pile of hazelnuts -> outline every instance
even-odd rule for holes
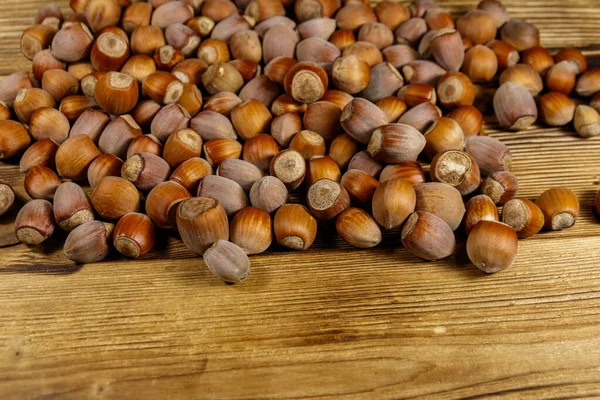
[[[68,232],[63,253],[76,263],[98,262],[108,256],[112,248],[130,259],[144,256],[154,248],[158,235],[178,234],[189,249],[202,257],[213,274],[228,282],[242,282],[250,273],[249,255],[265,252],[274,242],[291,250],[307,250],[315,239],[319,222],[333,221],[340,236],[355,248],[373,248],[382,241],[382,231],[396,231],[407,250],[426,260],[441,260],[456,252],[455,230],[466,230],[468,257],[477,268],[489,273],[505,270],[516,258],[519,241],[545,230],[571,228],[579,215],[579,201],[568,188],[550,188],[534,201],[518,197],[518,179],[511,171],[511,153],[501,141],[485,135],[482,112],[490,102],[501,128],[523,131],[539,120],[551,126],[572,126],[581,137],[600,135],[600,69],[588,69],[586,58],[578,49],[564,49],[553,55],[540,45],[538,28],[522,19],[511,19],[499,0],[482,0],[475,9],[455,18],[432,0],[418,0],[409,5],[383,0],[372,7],[360,0],[70,0],[72,12],[66,17],[56,5],[43,6],[21,38],[21,52],[32,61],[32,72],[17,72],[0,81],[0,159],[19,159],[26,193],[32,198],[17,213],[14,232],[18,241],[34,246],[46,241],[58,228]],[[13,209],[14,191],[6,182],[0,182],[0,214]],[[600,194],[594,207],[600,212]]]

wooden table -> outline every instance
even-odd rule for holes
[[[252,274],[245,284],[228,286],[213,277],[202,262],[174,240],[161,244],[160,250],[139,261],[126,261],[115,256],[106,262],[80,267],[67,261],[60,250],[64,235],[37,249],[22,245],[0,249],[0,399],[40,398],[237,399],[324,398],[423,398],[498,397],[542,398],[600,396],[600,223],[592,217],[591,203],[600,179],[600,138],[583,140],[566,130],[537,127],[526,132],[502,133],[490,122],[487,132],[508,144],[514,156],[514,169],[521,182],[520,195],[534,198],[547,187],[563,185],[572,188],[580,198],[583,211],[575,227],[562,232],[545,233],[521,242],[516,264],[504,272],[487,276],[468,263],[462,239],[456,256],[437,263],[422,262],[402,248],[397,234],[389,236],[377,250],[353,251],[324,226],[315,247],[304,253],[283,252],[280,248],[252,258]],[[589,45],[600,44],[600,9],[597,0],[531,0],[506,0],[511,14],[535,22],[541,30],[543,44],[548,47],[571,46],[587,47],[589,56],[600,54]],[[27,68],[31,64],[18,53],[20,32],[33,21],[33,13],[43,0],[5,0],[0,3],[0,75]],[[0,177],[22,187],[22,176],[13,164],[0,164]],[[475,6],[475,0],[438,1],[458,13]]]

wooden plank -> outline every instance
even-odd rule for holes
[[[22,245],[0,250],[0,398],[184,398],[239,399],[328,398],[332,399],[420,397],[434,399],[473,397],[554,398],[558,397],[600,397],[600,275],[600,225],[591,213],[591,202],[600,181],[600,138],[582,140],[569,131],[538,126],[526,132],[505,134],[490,119],[485,131],[509,145],[521,186],[520,195],[533,198],[548,187],[564,185],[576,190],[583,207],[576,227],[562,232],[544,233],[522,242],[515,266],[489,277],[469,265],[461,238],[457,255],[438,263],[426,263],[409,254],[400,244],[397,232],[388,233],[380,248],[368,251],[353,250],[339,239],[329,224],[320,226],[319,238],[310,252],[291,253],[276,248],[252,259],[252,276],[243,285],[223,285],[177,240],[171,237],[143,260],[126,261],[113,254],[106,262],[83,266],[72,265],[61,253],[62,235],[35,249]],[[600,11],[595,0],[506,0],[511,15],[537,23],[545,46],[587,46],[589,55],[599,55],[600,36],[597,27]],[[39,0],[0,2],[0,75],[30,66],[18,52],[19,33],[32,22]],[[14,163],[0,163],[0,177],[10,180],[23,196],[22,177]],[[438,1],[457,14],[475,6],[472,0]],[[57,2],[66,10],[67,0]]]

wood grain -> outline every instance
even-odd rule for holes
[[[242,285],[223,285],[175,238],[164,239],[157,251],[139,261],[125,261],[113,254],[106,262],[76,267],[62,256],[60,234],[38,249],[21,245],[0,250],[0,399],[75,399],[90,398],[278,399],[507,398],[600,398],[600,225],[591,212],[591,202],[600,181],[600,138],[584,140],[565,130],[536,127],[524,133],[504,133],[489,118],[485,130],[509,145],[521,186],[520,195],[533,198],[550,186],[568,186],[577,192],[583,208],[576,227],[562,232],[544,233],[521,242],[516,265],[501,273],[487,276],[468,264],[462,238],[457,255],[438,263],[426,263],[409,254],[400,244],[397,232],[387,234],[380,248],[368,251],[353,250],[341,242],[330,226],[320,226],[319,238],[310,252],[292,253],[276,249],[252,258],[252,276]],[[537,23],[545,47],[574,46],[586,48],[589,56],[598,55],[600,10],[596,0],[506,0],[511,15]],[[6,0],[0,3],[0,75],[29,67],[29,62],[18,54],[18,39],[42,1]],[[0,163],[0,176],[16,185],[22,196],[22,176],[15,165]],[[475,6],[476,0],[438,1],[457,14]]]

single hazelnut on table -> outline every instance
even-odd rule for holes
[[[518,238],[514,229],[510,226],[500,222],[483,220],[478,223],[471,231],[467,240],[467,254],[472,263],[479,269],[487,273],[493,273],[501,271],[511,266],[514,262],[516,258],[518,249]]]
[[[453,254],[456,248],[454,233],[447,223],[433,214],[426,212],[418,211],[410,214],[401,232],[401,240],[403,244],[409,251],[417,256],[426,260],[433,261],[445,258]]]
[[[252,206],[263,210],[270,214],[274,212],[289,201],[289,193],[285,185],[278,179],[272,176],[265,176],[253,184],[249,196],[250,202]]]
[[[105,223],[98,221],[90,221],[79,226],[69,233],[64,245],[64,252],[67,258],[79,264],[92,263],[100,261],[107,257],[110,252],[109,241],[114,225]]]
[[[274,218],[274,233],[279,245],[295,250],[306,250],[311,246],[315,239],[317,230],[317,225],[316,221],[306,208],[299,204],[285,204],[278,209]]]
[[[146,197],[145,207],[146,213],[150,218],[159,228],[167,230],[176,229],[175,215],[178,205],[184,200],[192,197],[189,191],[176,181],[172,180],[161,183],[153,188]]]
[[[61,229],[69,232],[78,226],[86,222],[93,220],[94,216],[90,202],[84,190],[78,185],[72,182],[64,182],[58,186],[55,192],[53,201],[54,219]]]
[[[139,209],[140,202],[138,189],[130,182],[120,177],[110,176],[104,176],[94,190],[91,196],[91,204],[98,215],[104,219],[111,220],[116,220],[130,212],[137,212]]]
[[[39,199],[30,201],[23,206],[19,211],[15,220],[15,233],[18,240],[23,243],[30,245],[39,245],[50,237],[54,231],[54,218],[52,210],[52,206],[50,202],[46,200]]]
[[[512,227],[515,231],[519,239],[524,239],[533,236],[539,232],[545,224],[544,215],[541,209],[533,202],[525,198],[515,198],[510,200],[503,206],[502,217],[502,222]]]
[[[226,282],[235,283],[243,282],[247,278],[250,273],[250,261],[245,251],[235,244],[225,240],[218,240],[203,253],[203,258],[210,271],[216,276]]]
[[[203,255],[207,249],[220,240],[229,240],[229,224],[225,210],[218,201],[213,198],[205,197],[196,197],[184,200],[178,207],[176,214],[176,221],[178,230],[185,245],[193,252],[199,255]]]
[[[61,183],[61,180],[55,172],[46,166],[38,165],[28,170],[25,176],[23,184],[26,192],[32,199],[38,199],[53,200],[55,191]],[[0,203],[0,216],[2,213],[2,206]],[[3,186],[0,181],[0,193]],[[2,197],[0,194],[0,200]]]
[[[570,189],[558,187],[549,189],[542,193],[537,199],[535,203],[542,211],[544,215],[544,227],[549,230],[560,230],[568,228],[574,225],[579,214],[579,202],[577,197]]]
[[[249,255],[262,253],[268,249],[271,244],[273,235],[272,230],[272,223],[270,215],[265,211],[256,207],[248,206],[236,213],[230,224],[230,241],[240,247]]]
[[[463,221],[466,233],[469,234],[470,232],[477,223],[482,220],[493,221],[499,221],[499,217],[498,208],[489,196],[481,194],[471,198],[466,204],[466,209]]]
[[[153,249],[156,243],[157,230],[156,227],[147,215],[139,213],[129,213],[121,217],[115,227],[112,233],[113,237],[113,244],[116,250],[127,257],[136,259],[142,257]]]

